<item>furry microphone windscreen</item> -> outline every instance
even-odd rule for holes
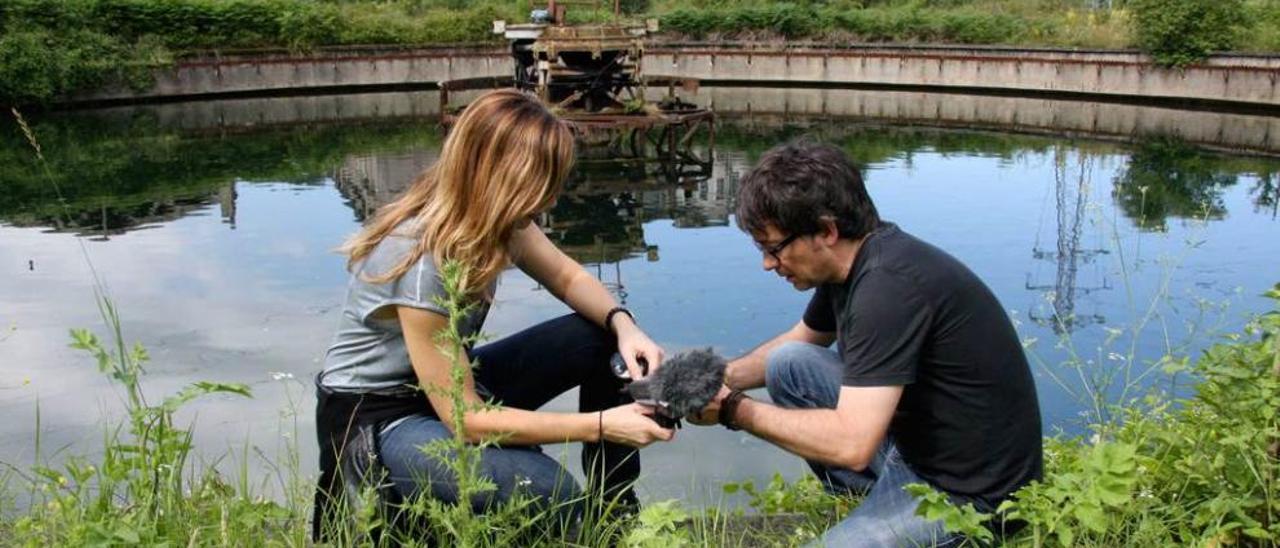
[[[667,403],[673,416],[681,417],[700,411],[712,400],[723,384],[727,361],[707,348],[679,353],[663,361],[662,367],[654,373],[652,381],[652,394],[659,400]]]

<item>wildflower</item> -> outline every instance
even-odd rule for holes
[[[526,477],[522,477],[516,482],[517,487],[526,487],[532,484],[532,480]]]

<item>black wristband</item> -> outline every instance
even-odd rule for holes
[[[741,430],[734,419],[739,405],[743,399],[750,399],[744,391],[733,389],[721,402],[718,415],[718,422],[727,429],[734,431]]]
[[[612,321],[614,316],[619,313],[624,313],[634,321],[635,321],[635,317],[627,308],[620,306],[609,309],[604,320],[604,327],[611,332],[616,333],[616,329],[613,328]]]

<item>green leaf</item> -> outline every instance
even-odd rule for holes
[[[1069,527],[1064,527],[1056,531],[1059,542],[1062,546],[1069,547],[1074,546],[1074,535],[1072,531]]]
[[[1102,533],[1106,531],[1108,523],[1107,517],[1100,507],[1088,504],[1080,504],[1073,508],[1072,512],[1080,523],[1090,530],[1097,533]]]
[[[1252,538],[1270,540],[1274,537],[1267,531],[1259,527],[1251,527],[1243,530],[1242,533]]]
[[[141,538],[135,529],[122,527],[114,530],[114,537],[129,545],[136,545],[141,543]]]
[[[246,397],[252,397],[249,387],[245,384],[235,383],[221,383],[205,381],[200,381],[186,386],[178,393],[165,399],[162,405],[163,409],[169,412],[175,411],[186,403],[194,399],[205,395],[217,393],[225,393],[238,395]]]

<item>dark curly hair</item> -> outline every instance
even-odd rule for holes
[[[766,152],[755,167],[743,177],[738,191],[736,213],[738,228],[751,233],[764,232],[766,224],[772,224],[785,234],[811,235],[822,231],[821,218],[833,219],[841,239],[859,239],[874,230],[880,222],[877,211],[866,190],[860,173],[843,151],[834,146],[802,138],[773,148]]]

